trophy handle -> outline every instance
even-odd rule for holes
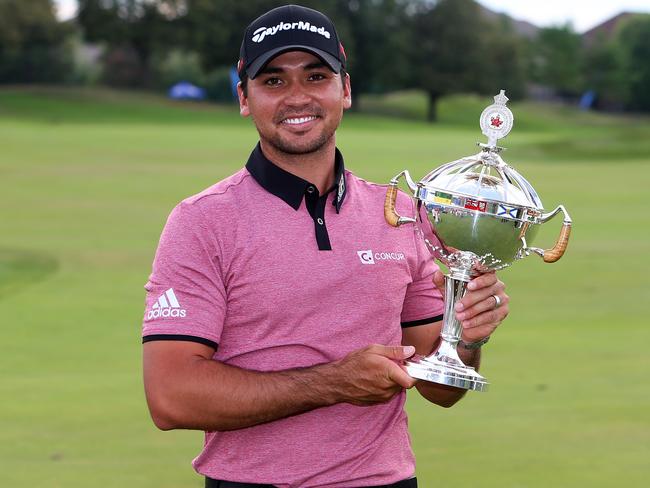
[[[415,223],[417,219],[408,217],[403,217],[398,214],[395,209],[395,205],[398,191],[398,184],[400,177],[404,176],[409,187],[414,192],[418,189],[417,185],[413,181],[408,171],[404,170],[390,180],[389,188],[388,187],[384,204],[384,211],[385,219],[390,226],[397,227],[407,223]]]
[[[528,252],[532,251],[541,256],[546,263],[552,263],[558,261],[563,255],[566,250],[571,232],[572,220],[567,211],[563,205],[560,205],[549,213],[541,216],[541,223],[544,223],[551,219],[561,211],[564,215],[564,221],[558,238],[553,248],[545,250],[538,248],[530,248],[526,247],[524,250]]]

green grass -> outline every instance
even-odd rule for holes
[[[0,90],[0,312],[3,344],[0,364],[0,487],[202,487],[188,463],[202,445],[202,433],[157,431],[148,417],[140,377],[140,326],[146,278],[164,219],[176,202],[240,168],[257,138],[249,121],[240,120],[236,108],[173,103],[145,94],[104,91],[12,88]],[[421,486],[516,488],[646,486],[650,468],[650,373],[647,266],[650,249],[647,184],[650,179],[650,119],[591,115],[564,108],[515,103],[516,126],[504,144],[510,148],[503,157],[532,182],[548,208],[564,202],[576,222],[566,258],[549,267],[532,257],[501,273],[512,299],[511,314],[485,350],[483,372],[494,385],[488,394],[470,394],[452,410],[439,409],[410,394],[408,409]],[[384,182],[404,167],[418,178],[440,163],[472,153],[481,137],[476,118],[489,99],[456,96],[442,101],[440,124],[433,126],[415,120],[424,107],[418,94],[400,94],[364,105],[371,114],[348,114],[337,139],[349,168],[367,179]],[[542,228],[539,241],[551,245],[561,223],[553,221]],[[409,120],[376,116],[404,106]]]

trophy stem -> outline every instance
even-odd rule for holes
[[[472,367],[464,365],[457,352],[457,345],[460,340],[462,332],[462,326],[455,313],[455,304],[464,296],[467,286],[468,278],[464,276],[460,279],[453,277],[453,273],[445,276],[445,308],[440,345],[434,353],[426,357],[416,356],[405,363],[406,370],[412,377],[450,386],[477,391],[486,391],[488,386],[487,380]]]
[[[462,331],[462,327],[460,322],[456,317],[455,310],[455,306],[458,301],[462,299],[466,291],[468,281],[454,278],[450,275],[445,275],[445,307],[441,337],[444,343],[448,343],[453,349],[456,355],[456,346],[461,337]]]

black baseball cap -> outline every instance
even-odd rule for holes
[[[277,56],[289,51],[301,50],[314,54],[336,73],[340,72],[341,68],[345,68],[346,56],[333,23],[328,17],[318,11],[298,5],[286,5],[271,10],[256,19],[246,28],[241,46],[238,67],[238,72],[241,79],[245,74],[251,79],[255,78],[268,62]]]

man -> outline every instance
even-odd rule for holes
[[[143,333],[145,391],[154,423],[163,430],[180,428],[206,430],[205,446],[193,465],[211,487],[417,487],[404,407],[405,390],[415,386],[429,401],[449,407],[462,397],[463,391],[410,378],[399,364],[414,353],[429,354],[438,341],[443,307],[441,294],[432,284],[442,287],[443,278],[412,229],[391,227],[384,222],[383,203],[386,187],[365,182],[344,169],[343,157],[335,145],[335,132],[351,100],[349,76],[345,72],[345,55],[332,22],[321,13],[298,6],[284,6],[266,13],[247,27],[241,49],[239,95],[241,116],[251,116],[261,138],[243,170],[179,204],[172,212],[161,237],[149,282]],[[481,346],[507,314],[508,297],[494,273],[474,279],[459,311],[464,327],[461,355],[465,362],[478,367]],[[402,194],[397,209],[413,212],[410,200]]]

